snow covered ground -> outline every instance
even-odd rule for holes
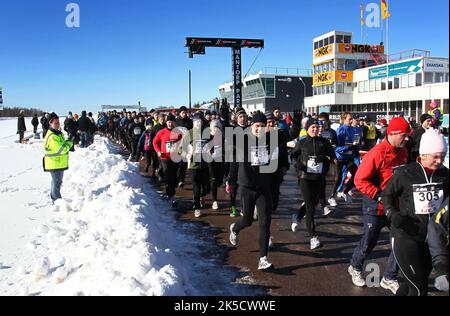
[[[139,175],[137,164],[127,162],[119,155],[113,154],[113,146],[106,138],[96,137],[94,144],[87,149],[78,149],[70,155],[70,169],[65,172],[62,193],[64,199],[52,205],[49,196],[50,176],[42,170],[43,141],[32,139],[28,145],[17,144],[16,119],[0,120],[0,240],[0,295],[248,295],[263,294],[242,282],[236,282],[236,270],[222,266],[220,256],[212,239],[198,237],[198,225],[176,221],[174,212],[166,202],[162,201],[147,180]],[[204,253],[208,248],[213,255],[205,258]],[[26,125],[30,129],[30,118]]]

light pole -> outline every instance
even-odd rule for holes
[[[306,95],[306,85],[301,77],[299,77],[299,80],[302,82],[304,91],[303,97],[302,110],[305,110],[304,104]]]

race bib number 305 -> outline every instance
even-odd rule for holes
[[[269,162],[269,157],[268,153],[267,146],[255,146],[251,148],[251,165],[254,166],[258,166],[267,165]]]
[[[427,184],[412,184],[414,202],[415,212],[418,215],[428,215],[437,212],[439,207],[442,203],[444,194],[443,189],[442,183],[431,183]]]

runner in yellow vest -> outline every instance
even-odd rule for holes
[[[433,118],[433,122],[432,124],[433,128],[437,129],[441,126],[443,122],[443,118],[444,112],[442,108],[437,101],[432,101],[430,105],[430,111],[427,113],[430,114]]]
[[[65,140],[63,133],[60,130],[60,123],[59,118],[55,113],[51,113],[49,119],[50,128],[48,131],[44,140],[44,145],[45,155],[43,159],[43,163],[44,171],[50,173],[52,178],[50,196],[53,202],[62,198],[60,191],[62,183],[64,171],[68,169],[69,152],[73,146],[73,140]]]

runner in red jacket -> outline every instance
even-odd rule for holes
[[[364,227],[362,239],[355,249],[351,261],[348,271],[352,277],[353,283],[357,286],[365,286],[365,280],[362,275],[362,270],[365,258],[371,253],[378,241],[382,228],[388,225],[387,218],[384,214],[381,199],[381,194],[392,176],[395,168],[407,163],[408,159],[406,145],[410,131],[410,127],[407,121],[403,118],[393,118],[390,123],[387,130],[387,136],[383,141],[371,149],[364,157],[355,176],[355,183],[356,187],[363,195],[363,219]],[[380,284],[383,288],[391,290],[395,294],[399,286],[397,279],[397,266],[392,251],[388,260],[387,270]]]
[[[160,159],[163,170],[166,189],[166,193],[165,197],[171,202],[173,207],[176,207],[176,200],[174,199],[177,183],[177,173],[179,165],[179,161],[175,162],[172,156],[177,152],[182,135],[180,131],[174,130],[175,126],[175,118],[173,114],[169,114],[167,117],[167,127],[159,131],[153,140],[153,146],[155,151]]]

